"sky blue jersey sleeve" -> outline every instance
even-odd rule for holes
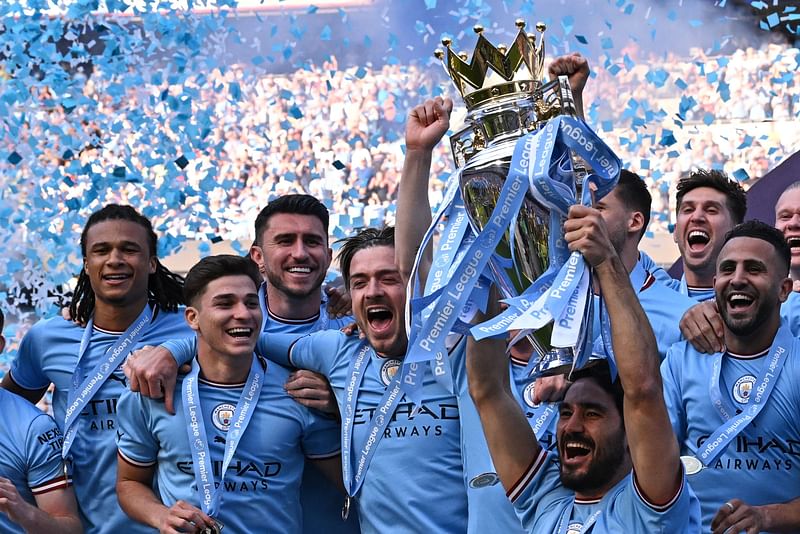
[[[686,345],[686,342],[675,343],[668,351],[666,358],[662,361],[661,370],[664,399],[673,429],[679,444],[683,444],[686,437],[686,416],[682,400],[680,376],[681,371],[680,369],[682,350]]]
[[[27,483],[33,494],[42,493],[55,488],[59,485],[63,486],[64,476],[64,467],[61,452],[62,435],[54,420],[48,415],[41,413],[32,420],[26,436],[25,449],[28,455],[27,460]]]
[[[176,361],[179,367],[190,362],[196,353],[196,336],[190,336],[188,337],[168,340],[161,344],[160,346],[168,350]]]
[[[124,460],[138,467],[148,467],[156,464],[159,446],[150,429],[150,411],[146,400],[137,392],[125,391],[119,399],[117,406],[117,419],[119,427],[117,434],[117,448]]]

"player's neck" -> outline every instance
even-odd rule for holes
[[[800,266],[797,267],[790,270],[790,278],[795,282],[796,282],[800,281]]]
[[[115,332],[123,332],[132,324],[141,313],[148,301],[147,294],[142,298],[133,303],[127,304],[123,306],[119,306],[96,299],[93,315],[94,317],[93,321],[95,326],[104,330]]]
[[[741,355],[750,355],[765,351],[771,346],[780,325],[780,315],[777,308],[775,313],[760,325],[750,334],[742,336],[734,334],[725,326],[724,334],[727,351]]]
[[[201,377],[208,381],[221,384],[240,384],[246,381],[251,367],[252,359],[252,353],[248,354],[240,354],[234,355],[224,354],[214,351],[209,347],[198,341],[198,361],[200,368],[200,373]]]
[[[293,297],[268,284],[267,285],[267,303],[269,311],[274,315],[287,319],[300,320],[313,317],[319,313],[321,304],[321,292],[318,288],[305,297]]]
[[[631,274],[639,260],[638,240],[634,240],[630,243],[626,243],[619,255],[622,262],[627,272]],[[638,291],[639,288],[633,288]]]
[[[714,269],[708,270],[703,269],[693,270],[685,268],[684,275],[687,286],[694,287],[713,287],[714,275]]]
[[[631,473],[632,465],[629,456],[625,455],[625,460],[621,462],[616,470],[606,483],[595,488],[587,488],[583,490],[575,490],[575,499],[582,501],[589,501],[602,499],[606,493],[616,486],[620,481]]]

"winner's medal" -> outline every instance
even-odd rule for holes
[[[343,521],[346,521],[349,517],[350,510],[351,504],[351,497],[347,496],[344,501],[344,503],[341,512],[341,516]]]
[[[685,455],[680,457],[680,459],[683,465],[686,475],[689,476],[699,473],[704,467],[701,461],[697,457],[689,455]]]
[[[202,530],[200,534],[220,534],[224,527],[223,523],[215,519],[213,525]]]

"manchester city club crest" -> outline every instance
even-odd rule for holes
[[[488,472],[477,475],[470,480],[469,485],[471,488],[476,489],[493,486],[499,483],[499,478],[496,473]]]
[[[734,384],[732,390],[732,394],[735,401],[741,404],[746,404],[749,400],[752,390],[756,380],[756,377],[752,375],[746,375],[739,378]]]
[[[221,431],[227,432],[230,426],[235,410],[235,405],[228,403],[222,403],[215,407],[212,413],[212,422],[215,427]]]
[[[567,534],[581,534],[583,527],[584,526],[580,523],[574,522],[575,523],[570,523],[567,528]]]
[[[400,368],[402,361],[395,359],[389,359],[384,362],[381,368],[380,375],[381,373],[381,379],[384,384],[388,386]]]
[[[523,391],[523,399],[526,404],[527,405],[532,408],[537,408],[539,405],[539,403],[534,402],[535,388],[535,382],[531,382],[531,383],[527,385]]]

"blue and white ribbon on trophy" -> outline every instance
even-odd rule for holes
[[[582,365],[590,354],[592,304],[591,274],[579,252],[570,253],[564,240],[562,226],[570,206],[576,203],[576,190],[573,177],[570,149],[581,156],[596,171],[585,179],[582,203],[591,204],[590,184],[594,184],[595,198],[602,198],[616,185],[621,162],[583,121],[560,115],[544,127],[519,139],[515,147],[508,176],[505,181],[496,205],[483,230],[473,240],[458,190],[458,171],[451,176],[445,200],[421,244],[417,258],[417,264],[439,221],[447,214],[448,220],[422,297],[412,299],[407,315],[409,346],[403,365],[403,389],[413,402],[420,403],[425,364],[431,362],[437,380],[446,385],[452,385],[445,341],[450,332],[459,330],[459,315],[471,298],[482,307],[485,300],[485,288],[477,298],[474,290],[482,276],[490,276],[487,266],[496,248],[507,228],[515,222],[529,188],[536,199],[550,210],[549,267],[523,294],[506,300],[510,308],[493,319],[472,328],[470,332],[478,339],[502,335],[513,329],[538,329],[554,321],[552,345],[577,349],[576,365]],[[409,290],[418,290],[418,281],[412,276]]]
[[[563,238],[563,224],[570,206],[576,202],[575,185],[572,178],[570,150],[581,156],[595,172],[586,177],[583,184],[581,204],[591,205],[593,192],[595,199],[603,198],[616,185],[620,168],[620,161],[612,152],[583,121],[561,116],[552,120],[540,131],[547,139],[531,173],[531,192],[537,200],[549,209],[551,215],[550,238],[550,268],[525,292],[527,297],[539,295],[532,304],[523,309],[512,299],[511,304],[517,308],[518,315],[505,330],[521,330],[519,337],[553,322],[551,343],[554,347],[573,348],[575,352],[574,368],[580,368],[587,362],[591,354],[592,293],[591,272],[579,252],[569,253]],[[472,332],[485,333],[493,325],[485,323],[474,328]],[[536,365],[536,358],[529,362],[529,371]],[[511,314],[505,318],[507,324]]]
[[[457,323],[460,315],[469,301],[494,252],[504,233],[521,208],[527,189],[527,169],[531,166],[530,156],[536,153],[537,136],[529,135],[519,142],[515,148],[508,177],[504,183],[496,205],[480,234],[473,239],[463,239],[449,271],[446,284],[429,295],[411,302],[411,318],[408,322],[410,335],[409,347],[402,366],[402,387],[407,396],[417,405],[421,404],[426,362],[432,365],[435,379],[452,390],[452,379],[447,355],[446,338]],[[426,235],[417,255],[417,265],[439,219],[435,218]],[[423,320],[422,309],[433,303],[433,310]],[[448,188],[458,186],[458,173],[454,173]],[[410,281],[411,289],[416,289],[418,282],[415,275]],[[485,290],[481,289],[481,296],[485,295]]]
[[[504,334],[510,330],[522,330],[515,340],[552,322],[553,326],[551,342],[554,347],[571,347],[576,351],[575,366],[579,367],[585,364],[591,353],[591,271],[587,268],[580,253],[570,253],[563,239],[563,224],[570,206],[576,202],[575,184],[572,179],[570,149],[581,156],[595,170],[584,180],[582,204],[591,205],[593,183],[595,198],[603,198],[616,184],[620,167],[620,161],[584,122],[562,115],[552,120],[538,132],[545,140],[530,173],[530,189],[535,198],[550,210],[549,267],[520,297],[505,300],[510,307],[498,317],[472,328],[472,333],[477,339]],[[529,363],[529,371],[538,361],[533,358]]]

